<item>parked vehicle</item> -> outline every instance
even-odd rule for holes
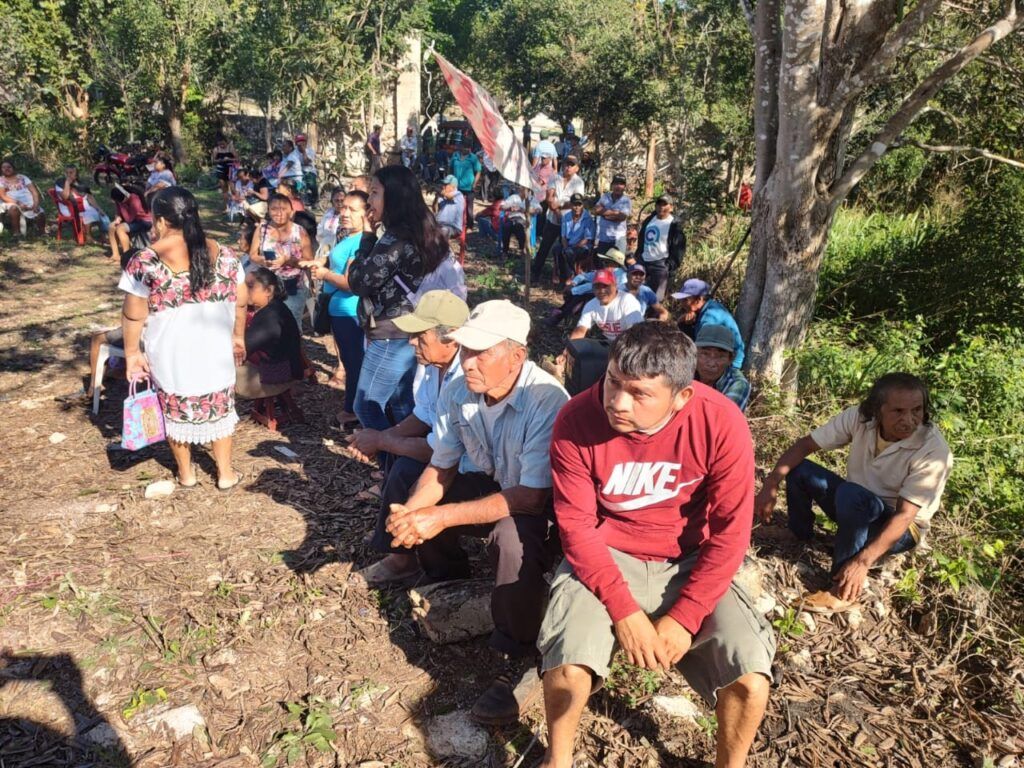
[[[115,152],[106,146],[101,144],[94,154],[93,178],[96,184],[110,184],[127,180],[144,178],[148,172],[147,167],[150,153],[142,152],[129,153],[125,152]]]

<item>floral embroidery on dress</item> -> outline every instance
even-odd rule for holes
[[[173,273],[152,249],[144,249],[130,260],[125,270],[130,277],[146,286],[149,290],[148,303],[151,312],[157,312],[191,303],[200,303],[208,301],[236,302],[238,271],[241,267],[237,256],[229,249],[221,247],[215,265],[213,281],[209,286],[196,293],[192,293],[188,271]]]
[[[7,181],[5,177],[0,176],[0,187],[9,192],[13,192],[28,188],[31,182],[27,177],[21,174],[16,174],[13,181]]]
[[[220,420],[234,412],[234,385],[216,392],[195,396],[183,396],[160,390],[158,394],[165,420],[186,424],[202,424]]]

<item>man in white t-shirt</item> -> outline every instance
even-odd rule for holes
[[[418,148],[417,137],[412,126],[408,126],[406,132],[405,136],[401,139],[399,148],[400,148],[402,163],[407,168],[413,168],[416,160]]]
[[[569,340],[583,339],[592,327],[598,327],[609,342],[613,341],[623,332],[644,320],[639,300],[633,294],[626,291],[619,291],[615,274],[612,269],[601,269],[595,273],[592,283],[592,289],[596,298],[590,300],[584,307],[576,328],[570,333]]]
[[[561,235],[562,213],[570,208],[570,198],[575,194],[582,196],[586,193],[583,179],[579,174],[579,166],[577,157],[571,156],[566,159],[562,172],[548,189],[548,205],[538,250],[531,268],[531,278],[539,282],[549,251],[558,241]]]
[[[605,253],[609,248],[616,247],[619,239],[625,238],[628,220],[632,213],[632,206],[630,198],[625,195],[626,179],[621,175],[615,175],[612,180],[610,191],[603,194],[591,213],[597,219],[597,253]]]
[[[302,166],[302,155],[291,140],[285,140],[282,145],[282,153],[283,157],[280,168],[279,175],[279,179],[290,179],[301,180],[303,175]]]

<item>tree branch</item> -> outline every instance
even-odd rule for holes
[[[860,70],[854,73],[837,87],[830,101],[829,108],[833,113],[841,113],[848,103],[859,96],[864,90],[874,85],[887,73],[891,71],[894,60],[942,4],[942,0],[921,0],[904,18],[880,48],[877,55],[870,58]]]
[[[906,139],[901,139],[893,144],[894,147],[905,146],[913,146],[922,150],[935,153],[954,153],[976,158],[986,159],[1005,164],[1018,168],[1024,169],[1024,161],[1013,159],[981,148],[964,145],[930,145],[916,140]]]
[[[779,123],[778,108],[778,94],[781,57],[780,0],[759,0],[756,11],[754,36],[755,62],[754,115],[755,139],[755,195],[765,185],[775,165]]]
[[[835,210],[864,175],[878,160],[914,119],[918,116],[935,93],[968,64],[998,42],[1017,29],[1024,25],[1024,16],[1019,11],[1017,5],[1023,0],[1012,0],[1004,16],[979,34],[976,38],[947,59],[925,78],[905,100],[877,135],[869,147],[852,163],[839,181],[834,184],[831,190],[830,207]]]

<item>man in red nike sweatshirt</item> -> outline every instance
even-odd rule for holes
[[[606,377],[571,400],[556,417],[551,447],[555,511],[565,557],[552,582],[551,598],[537,642],[543,657],[545,703],[550,745],[542,765],[548,768],[571,768],[575,733],[587,699],[607,675],[615,648],[622,647],[631,663],[652,670],[677,665],[689,684],[717,710],[718,768],[743,766],[768,700],[775,641],[769,624],[753,608],[749,597],[733,580],[749,544],[753,511],[753,442],[743,414],[725,396],[693,380],[697,353],[691,339],[666,323],[643,323],[623,332],[612,348]]]

